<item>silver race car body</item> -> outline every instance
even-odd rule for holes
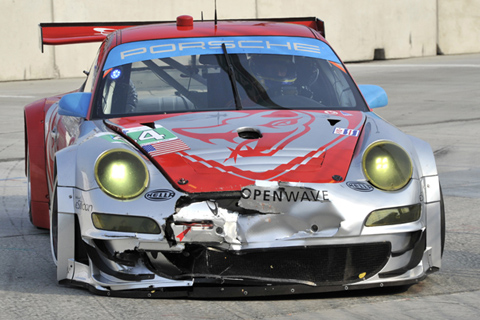
[[[356,86],[346,68],[315,27],[279,22],[223,22],[213,27],[213,22],[191,23],[181,20],[176,24],[149,25],[115,31],[105,40],[84,86],[79,91],[44,101],[44,174],[48,180],[52,253],[57,266],[57,279],[63,283],[83,286],[98,294],[147,297],[191,296],[200,297],[225,297],[306,293],[412,284],[440,268],[444,239],[444,211],[440,185],[432,150],[426,142],[405,134],[372,112],[371,108],[387,105],[385,92],[379,86]],[[28,169],[32,198],[32,222],[39,221],[41,206],[35,199],[36,171]],[[29,118],[33,105],[26,108],[26,131],[30,128]],[[36,152],[33,148],[28,131],[27,149],[30,155]]]

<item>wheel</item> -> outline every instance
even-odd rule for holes
[[[27,185],[27,202],[29,218],[30,221],[33,225],[32,206],[32,199],[31,182],[30,163],[30,159],[29,155],[28,144],[27,143],[26,148],[27,152],[25,162],[26,160],[26,165]]]
[[[440,200],[441,220],[441,231],[440,229],[441,235],[441,257],[443,257],[444,248],[445,242],[446,225],[445,220],[445,212],[443,195],[441,187],[440,188]]]
[[[55,178],[54,190],[52,200],[51,198],[50,215],[50,239],[52,255],[55,264],[57,264],[58,250],[58,212],[57,189],[57,179]]]

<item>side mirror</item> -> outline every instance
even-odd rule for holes
[[[366,101],[370,108],[375,109],[373,108],[378,108],[386,106],[388,103],[388,98],[386,93],[384,89],[376,85],[358,85],[358,86]]]
[[[59,102],[59,108],[58,113],[61,115],[85,118],[87,117],[88,110],[92,94],[84,92],[77,92],[64,95]]]

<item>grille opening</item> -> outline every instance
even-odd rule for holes
[[[391,245],[388,241],[368,244],[331,246],[300,247],[241,251],[241,252],[214,250],[204,246],[194,244],[188,245],[182,253],[163,252],[164,257],[181,272],[170,276],[175,279],[208,278],[241,279],[253,279],[275,281],[287,281],[308,282],[326,285],[337,285],[346,282],[362,281],[378,273],[386,264],[390,256]],[[163,273],[162,270],[153,271]]]

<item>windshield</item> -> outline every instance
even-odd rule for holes
[[[114,48],[110,53],[103,69],[102,80],[97,94],[93,117],[100,118],[162,113],[246,109],[284,109],[367,110],[358,90],[334,53],[326,44],[316,39],[284,37],[232,37],[221,38],[168,39],[124,44]]]

